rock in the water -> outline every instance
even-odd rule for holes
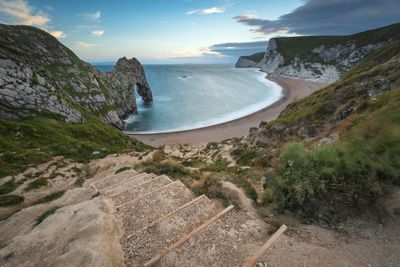
[[[103,121],[121,129],[125,126],[123,120],[128,114],[136,112],[136,106],[134,92],[136,87],[139,94],[146,102],[152,101],[152,93],[146,79],[143,67],[137,59],[133,58],[129,60],[124,57],[119,59],[114,69],[109,73],[102,73],[89,64],[80,60],[73,52],[63,45],[55,38],[44,31],[28,26],[12,26],[0,24],[0,32],[1,36],[0,43],[0,116],[11,119],[16,119],[34,115],[53,113],[66,121],[81,122],[86,120],[86,113],[99,117]]]

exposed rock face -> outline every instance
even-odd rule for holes
[[[270,39],[269,44],[264,57],[262,61],[255,65],[259,65],[262,71],[270,74],[274,74],[286,77],[302,79],[326,83],[331,83],[337,80],[347,71],[351,68],[363,58],[397,37],[400,30],[400,24],[394,24],[389,26],[348,36],[316,36],[302,37],[274,38]],[[252,67],[256,66],[240,59],[238,63],[239,67]]]
[[[238,60],[235,66],[237,68],[259,68],[261,64],[261,62],[257,62],[247,59],[246,58],[241,56]]]
[[[384,42],[366,45],[367,46],[357,47],[355,40],[337,44],[332,46],[327,46],[323,45],[316,47],[309,52],[314,58],[317,57],[317,62],[312,62],[316,59],[306,59],[296,55],[292,60],[289,61],[280,53],[279,48],[275,40],[271,39],[265,56],[263,60],[260,64],[261,70],[268,73],[273,73],[282,76],[322,82],[327,83],[331,83],[339,79],[343,73],[349,70],[354,64],[358,62],[367,55],[384,45]]]
[[[35,28],[26,26],[9,26],[0,24],[0,116],[6,118],[17,119],[38,114],[52,113],[67,121],[76,122],[81,122],[91,115],[97,116],[105,122],[122,129],[124,125],[123,118],[129,114],[136,112],[136,106],[134,94],[135,87],[146,102],[152,101],[152,94],[146,79],[144,71],[139,61],[134,58],[130,60],[123,58],[119,60],[113,70],[109,73],[101,73],[89,64],[82,61],[70,50],[64,46],[53,37],[45,32]]]

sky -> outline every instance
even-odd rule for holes
[[[239,56],[265,51],[269,39],[273,37],[304,35],[332,35],[349,34],[400,22],[400,0],[394,0],[183,0],[32,0],[0,0],[0,22],[7,24],[21,24],[34,26],[45,30],[57,38],[84,60],[94,63],[103,62],[114,62],[122,56],[138,58],[141,62],[149,64],[190,63],[234,63]]]

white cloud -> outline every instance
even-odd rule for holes
[[[51,21],[48,15],[40,11],[36,11],[33,7],[29,5],[27,1],[23,0],[0,0],[0,13],[5,15],[14,23],[35,26],[47,26],[45,25]]]
[[[62,31],[50,31],[49,33],[53,36],[58,39],[65,38],[66,36],[66,34]]]
[[[92,31],[92,35],[96,37],[98,37],[102,36],[105,32],[104,30],[94,30],[96,31]]]
[[[94,44],[88,43],[82,41],[78,41],[75,46],[78,48],[89,48],[97,45]]]
[[[190,10],[186,12],[187,15],[200,14],[206,15],[213,14],[223,13],[225,12],[225,8],[223,7],[210,7],[212,8],[200,9],[194,10]]]
[[[202,13],[205,14],[210,14],[223,13],[225,10],[222,8],[217,7],[214,7],[210,8],[202,10]]]
[[[193,58],[207,56],[211,56],[220,58],[225,57],[224,55],[218,52],[214,51],[209,48],[200,48],[202,49],[194,50],[190,50],[178,51],[173,53],[173,57],[182,58]]]
[[[101,17],[101,11],[95,11],[97,12],[83,14],[84,17],[89,20],[95,21],[99,21]]]

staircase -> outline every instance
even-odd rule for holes
[[[104,197],[109,198],[114,205],[116,216],[121,220],[124,232],[121,241],[121,245],[125,255],[125,262],[127,266],[228,266],[254,266],[257,260],[265,251],[260,250],[268,239],[269,235],[266,228],[256,224],[248,217],[247,213],[236,209],[232,206],[224,207],[204,195],[197,197],[180,181],[173,181],[165,175],[158,176],[153,174],[139,173],[133,170],[129,170],[95,182],[90,186]]]

